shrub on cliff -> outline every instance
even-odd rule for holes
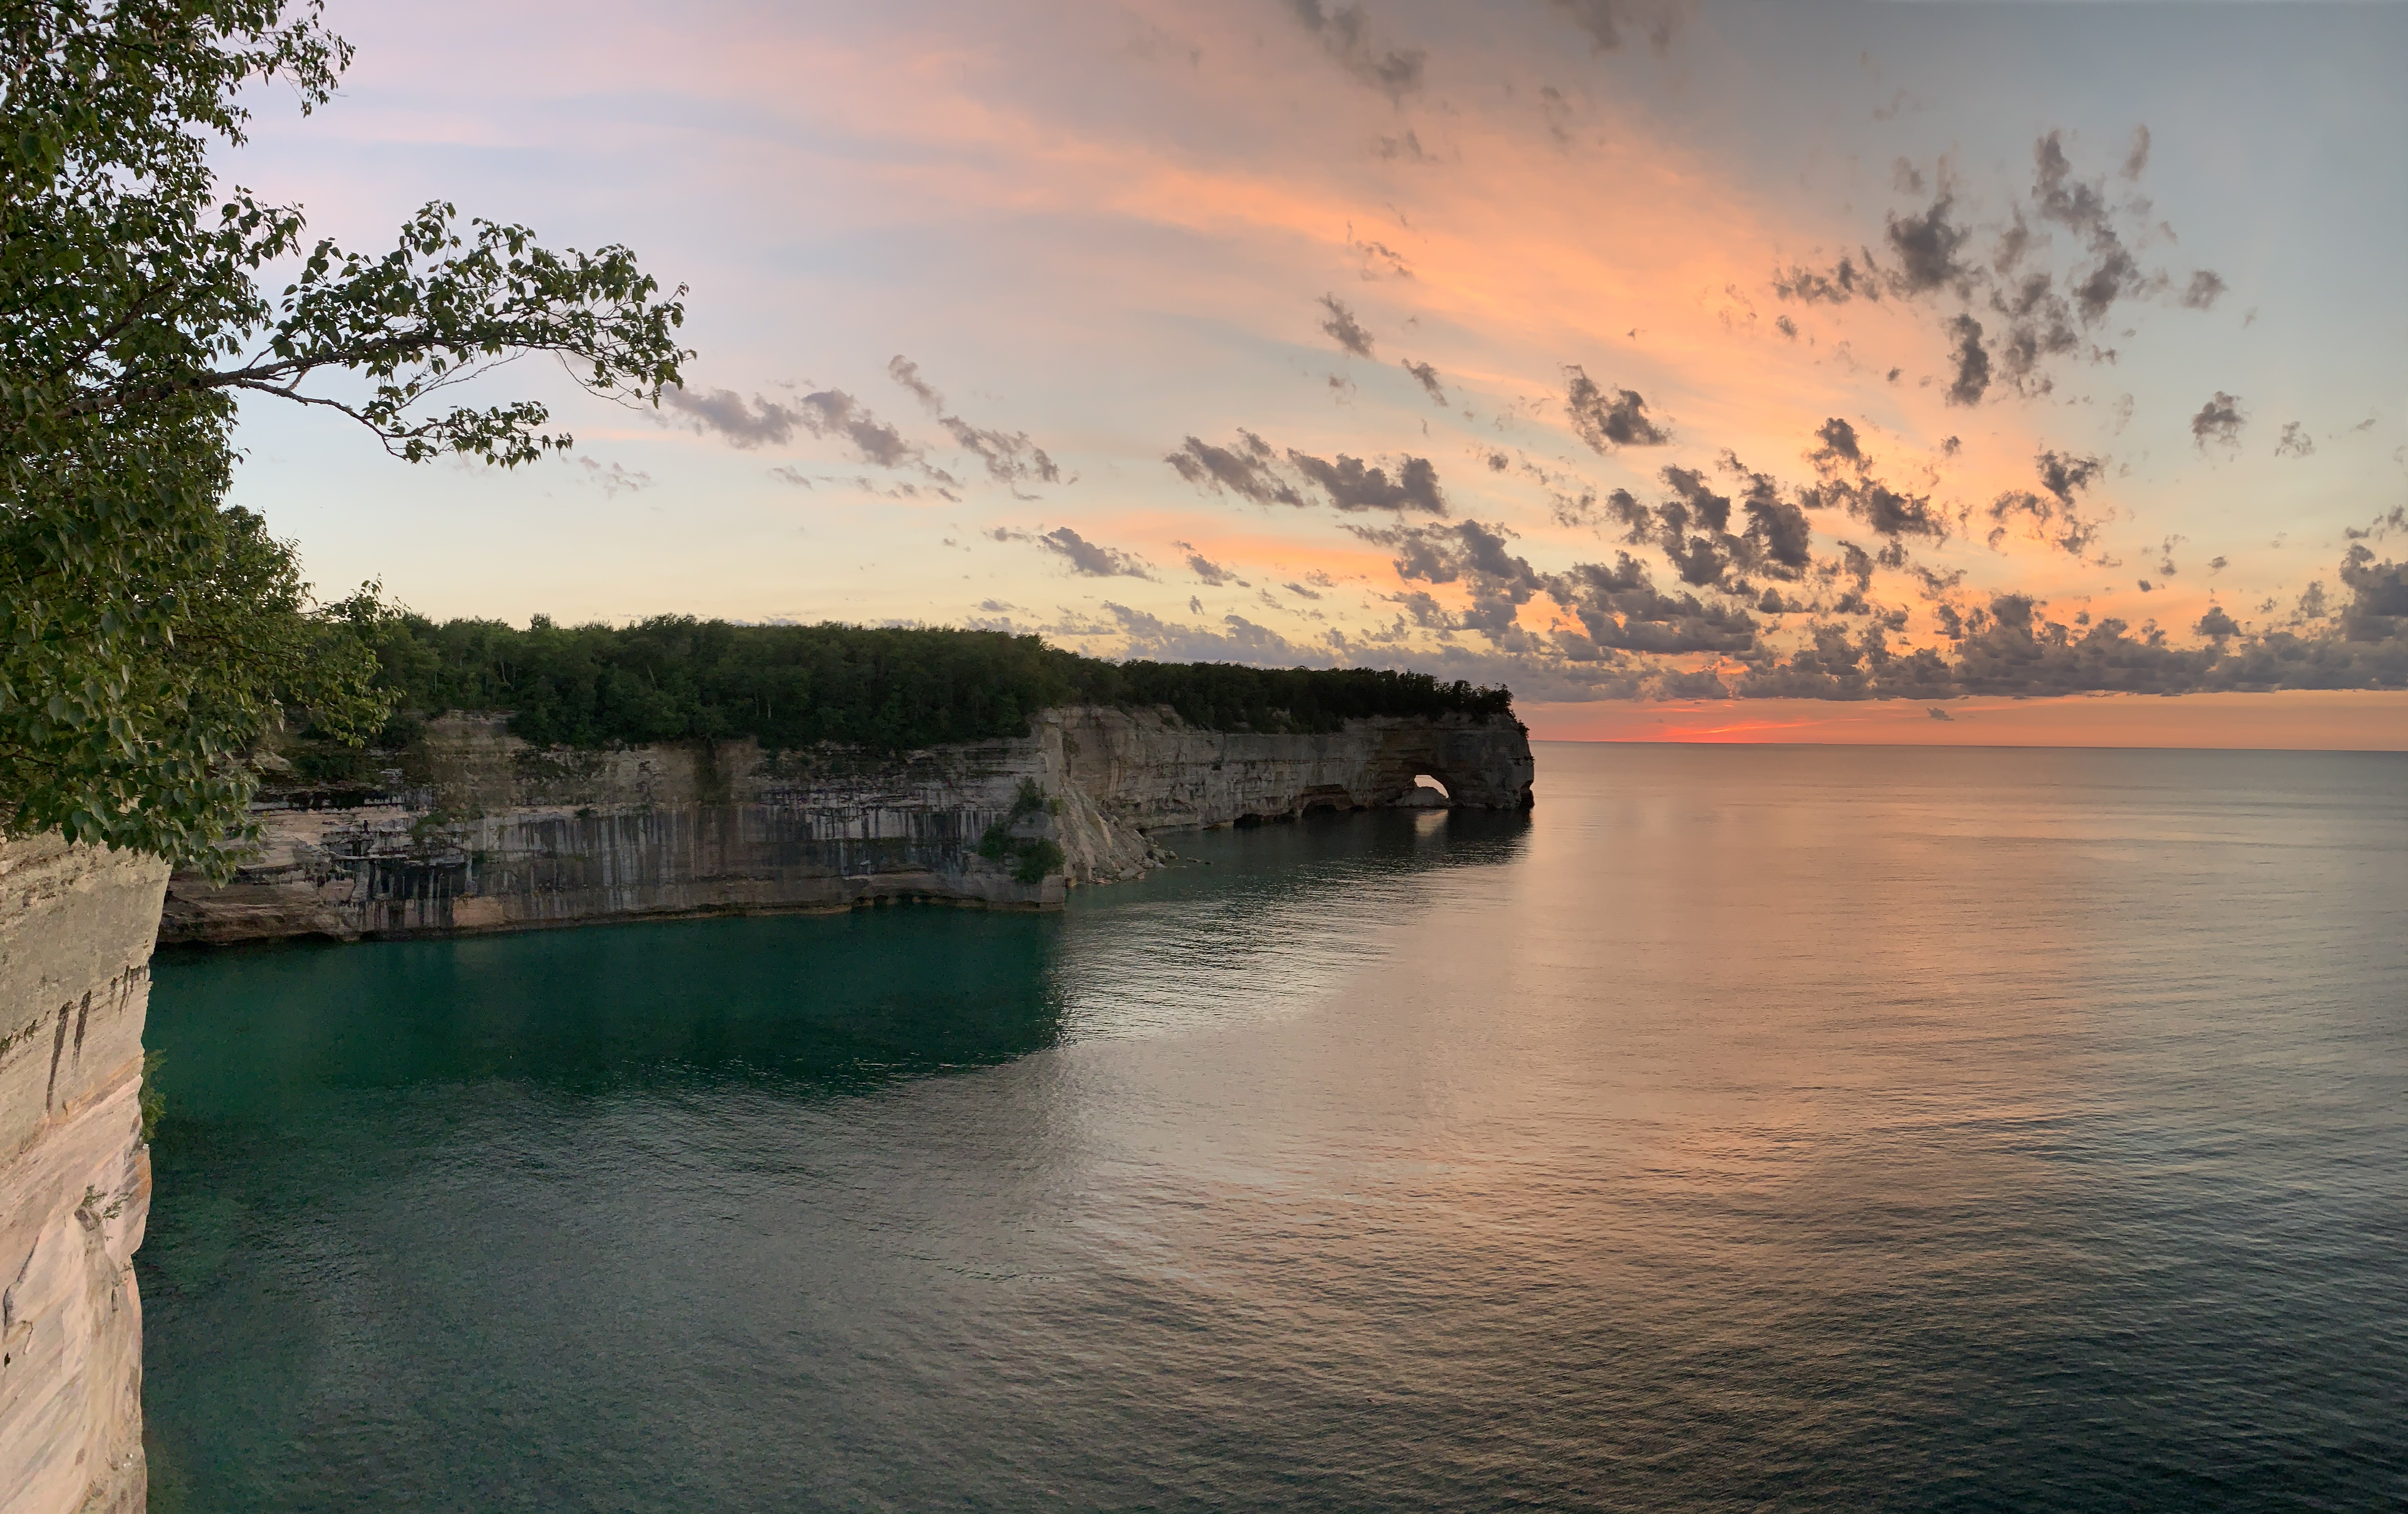
[[[317,0],[47,0],[0,5],[0,831],[61,830],[70,838],[207,862],[213,841],[241,829],[253,778],[239,755],[297,703],[338,740],[381,723],[386,704],[357,633],[376,618],[373,596],[329,608],[311,602],[291,552],[250,515],[224,507],[237,395],[284,398],[349,415],[406,461],[456,453],[511,466],[568,444],[538,405],[429,408],[439,392],[493,363],[527,350],[558,354],[591,389],[640,401],[678,379],[680,310],[619,247],[590,254],[543,250],[523,228],[461,219],[440,202],[419,211],[381,257],[307,242],[300,213],[218,185],[209,153],[245,140],[245,90],[271,80],[290,88],[305,113],[328,99],[351,50],[322,26]],[[347,393],[312,393],[308,382],[330,369],[366,380]],[[258,279],[288,259],[297,261],[291,283],[272,297]]]
[[[376,630],[382,681],[404,711],[511,709],[513,733],[538,745],[596,746],[751,736],[778,750],[829,742],[885,750],[1025,735],[1036,711],[1060,705],[1168,706],[1189,723],[1212,730],[1331,731],[1352,717],[1510,713],[1510,693],[1416,674],[1367,669],[1262,669],[1218,664],[1111,663],[1049,647],[1037,636],[948,629],[739,625],[664,616],[622,628],[597,624],[564,628],[540,616],[523,632],[500,621],[402,618]]]

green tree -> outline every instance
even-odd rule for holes
[[[271,396],[343,414],[408,462],[452,452],[512,467],[569,445],[540,404],[446,405],[447,393],[498,361],[530,352],[555,354],[587,389],[630,403],[652,403],[679,376],[682,288],[666,297],[625,249],[551,252],[523,227],[461,218],[450,204],[429,204],[380,257],[308,242],[302,213],[217,183],[208,155],[246,139],[245,88],[280,81],[308,113],[328,98],[351,50],[323,26],[320,0],[0,0],[0,828],[148,850],[182,863],[211,858],[213,842],[239,833],[255,778],[241,757],[293,706],[340,739],[373,731],[388,707],[364,631],[382,614],[371,594],[327,607],[310,601],[292,552],[250,514],[226,507],[237,396]],[[261,284],[270,269],[297,259],[299,272],[276,294]]]
[[[773,750],[831,744],[883,751],[1025,735],[1036,712],[1063,705],[1167,706],[1190,725],[1224,731],[1329,732],[1360,716],[1509,718],[1511,692],[1382,669],[1265,669],[1220,664],[1111,663],[1048,646],[1035,636],[953,629],[843,625],[744,625],[665,615],[624,626],[560,626],[541,615],[524,631],[493,621],[434,621],[405,614],[376,622],[377,686],[393,693],[399,710],[428,716],[447,709],[511,710],[511,732],[533,744],[583,746],[752,737]],[[399,746],[411,727],[405,718],[384,738]]]

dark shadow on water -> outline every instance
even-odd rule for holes
[[[157,1193],[141,1264],[150,1290],[205,1281],[241,1243],[224,1225],[237,1207],[273,1211],[306,1198],[323,1173],[405,1175],[414,1163],[445,1159],[455,1134],[426,1111],[521,1107],[533,1118],[571,1119],[624,1096],[770,1098],[803,1106],[1013,1060],[1060,1042],[1063,1001],[1055,971],[1068,931],[1113,931],[1116,908],[1207,902],[1243,933],[1248,916],[1383,876],[1504,860],[1528,829],[1524,816],[1378,813],[1177,836],[1186,861],[1138,883],[1078,891],[1070,913],[1046,916],[905,904],[835,915],[678,921],[428,940],[174,950],[157,955],[147,1045],[162,1054],[165,1113],[152,1146]]]
[[[1169,838],[1193,859],[1132,885],[1079,891],[1068,912],[1047,916],[903,905],[851,913],[644,923],[451,939],[163,952],[156,960],[148,1044],[162,1052],[166,1110],[153,1144],[155,1199],[138,1271],[147,1310],[146,1395],[158,1511],[406,1507],[583,1507],[580,1450],[641,1436],[635,1385],[569,1388],[579,1331],[645,1328],[747,1295],[707,1260],[751,1240],[754,1204],[851,1178],[812,1169],[821,1129],[883,1116],[862,1102],[913,1082],[1020,1059],[1065,1038],[1062,966],[1075,936],[1124,930],[1113,912],[1137,908],[1174,932],[1207,911],[1231,930],[1378,877],[1504,861],[1528,829],[1522,816],[1369,814]],[[680,1255],[658,1296],[622,1297],[592,1280],[630,1250]],[[546,1418],[549,1397],[582,1393],[609,1401],[612,1429]],[[558,1460],[553,1493],[523,1479]]]
[[[664,921],[448,939],[163,951],[156,959],[148,1045],[165,1053],[169,1148],[188,1123],[289,1119],[342,1092],[496,1079],[588,1094],[651,1081],[742,1081],[800,1093],[857,1093],[909,1078],[1010,1061],[1058,1039],[1060,1005],[1049,978],[1066,918],[905,904],[837,915]],[[1206,896],[1238,906],[1253,896],[1288,901],[1381,876],[1508,862],[1526,842],[1530,821],[1521,813],[1318,814],[1300,821],[1171,836],[1182,861],[1140,882],[1075,891],[1070,914],[1081,929],[1098,929],[1115,907]]]
[[[616,925],[493,936],[340,945],[315,943],[220,955],[165,954],[157,961],[150,1045],[166,1053],[172,1120],[272,1117],[277,1105],[324,1091],[499,1079],[591,1093],[660,1078],[779,1082],[799,1091],[851,1092],[950,1067],[993,1064],[1051,1043],[1055,1026],[1043,990],[1043,962],[1057,921],[952,908],[896,907],[842,916],[746,918]]]

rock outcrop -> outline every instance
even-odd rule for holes
[[[141,1045],[152,942],[166,868],[147,859],[72,845],[53,836],[0,841],[0,1509],[27,1514],[139,1514],[147,1499],[140,1416],[140,1307],[131,1263],[143,1235],[150,1196],[150,1158],[140,1132]]]
[[[377,795],[289,793],[262,809],[265,836],[230,884],[166,875],[160,863],[41,837],[0,840],[0,1508],[14,1514],[140,1514],[147,1493],[141,1431],[140,1304],[132,1264],[149,1214],[150,1158],[141,1129],[142,1047],[152,943],[478,931],[655,916],[845,907],[877,898],[917,897],[1014,907],[1058,907],[1068,887],[1134,877],[1164,860],[1158,832],[1299,816],[1315,809],[1431,804],[1424,775],[1443,785],[1452,805],[1526,807],[1533,773],[1526,734],[1512,720],[1372,718],[1324,736],[1222,733],[1188,728],[1168,711],[1081,707],[1044,712],[1026,737],[882,757],[840,750],[768,755],[749,742],[598,751],[537,750],[507,735],[502,716],[438,720]]]
[[[1159,832],[1413,802],[1418,776],[1434,778],[1456,806],[1526,807],[1534,773],[1525,731],[1510,719],[1375,717],[1322,735],[1229,734],[1187,727],[1167,709],[1071,707],[1040,713],[1027,736],[883,756],[836,749],[768,754],[750,740],[596,750],[537,750],[508,735],[506,715],[450,715],[435,722],[371,802],[327,808],[325,795],[294,791],[260,814],[265,835],[230,885],[179,875],[169,887],[162,942],[226,942],[308,935],[343,938],[514,929],[606,920],[845,907],[888,898],[935,899],[1001,907],[1058,907],[1068,887],[1132,878],[1161,862]]]

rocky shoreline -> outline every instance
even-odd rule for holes
[[[179,874],[167,889],[161,944],[219,944],[303,936],[352,939],[535,928],[601,921],[840,909],[897,898],[1008,908],[1059,908],[1068,889],[1138,877],[1165,862],[1164,832],[1297,817],[1312,810],[1451,805],[1506,809],[1528,805],[1532,770],[1526,732],[1511,718],[1362,718],[1331,734],[1199,731],[1164,710],[1078,707],[1041,712],[1028,736],[881,756],[840,749],[768,754],[751,740],[591,750],[534,748],[508,734],[506,713],[444,715],[371,791],[271,790],[258,814],[264,834],[228,883]]]
[[[151,1176],[141,1118],[144,1024],[153,943],[215,944],[312,936],[340,939],[466,933],[702,914],[832,909],[904,897],[1005,908],[1058,908],[1068,888],[1137,877],[1164,860],[1160,833],[1375,807],[1526,807],[1534,770],[1525,730],[1510,717],[1364,718],[1325,734],[1221,732],[1188,727],[1167,709],[1080,707],[1043,711],[1025,737],[878,757],[842,750],[769,755],[749,741],[591,750],[534,748],[509,736],[502,714],[444,716],[371,787],[281,786],[259,810],[265,833],[230,883],[177,876],[153,860],[38,837],[0,840],[0,1507],[136,1514],[143,1505],[140,1302],[131,1259],[144,1233]]]

